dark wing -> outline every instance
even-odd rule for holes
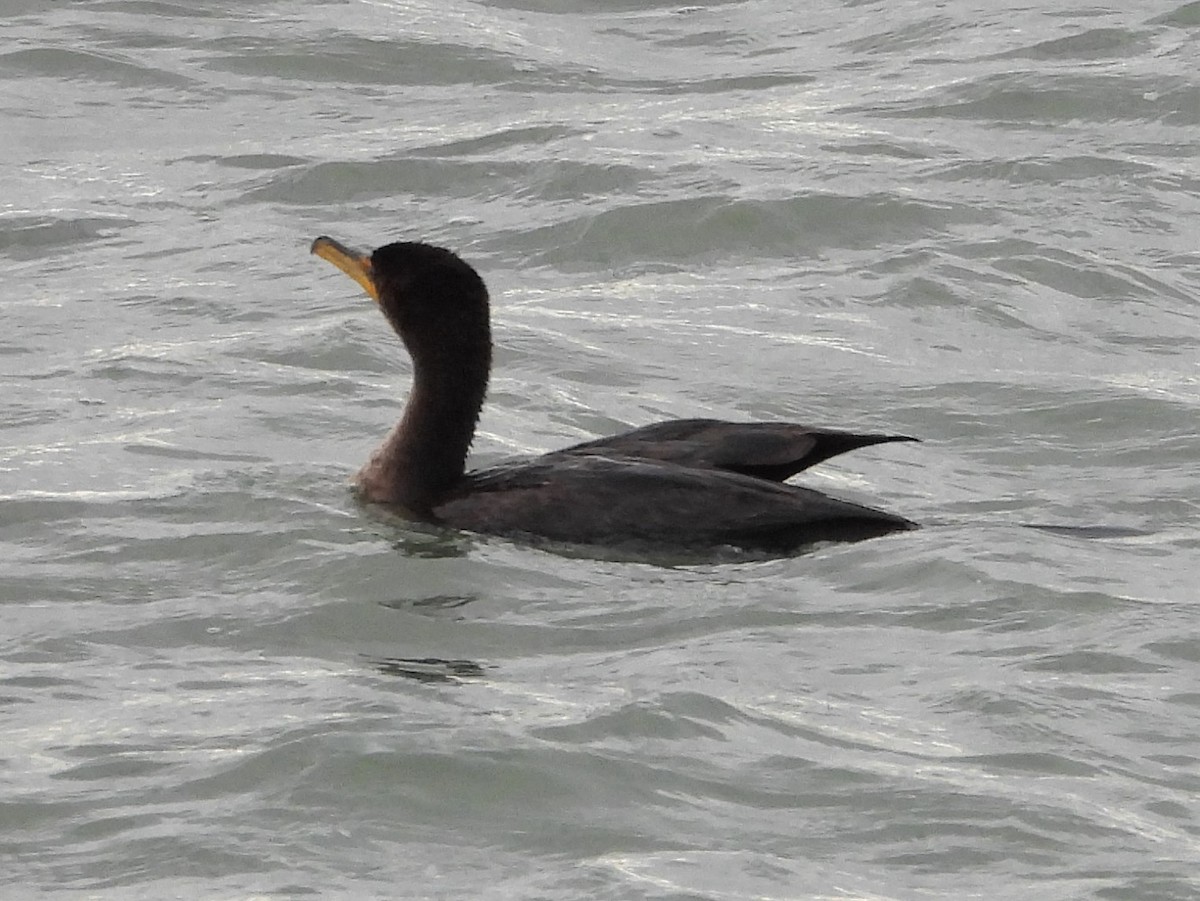
[[[749,548],[786,549],[826,540],[858,540],[916,527],[909,520],[881,511],[832,498],[812,490],[715,469],[699,469],[646,460],[575,453],[542,457],[529,463],[501,466],[468,475],[457,492],[434,509],[435,516],[445,524],[472,531],[497,534],[531,534],[558,541],[612,546],[633,543],[680,547],[710,547],[729,545]]]
[[[721,470],[778,482],[814,465],[844,452],[880,443],[918,440],[909,436],[853,433],[782,422],[738,423],[704,419],[689,419],[662,422],[566,448],[551,455],[597,454],[659,461],[689,467]]]

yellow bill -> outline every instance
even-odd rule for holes
[[[379,294],[372,275],[372,266],[370,256],[353,250],[334,239],[323,235],[313,241],[310,252],[331,263],[355,280],[376,303],[380,302]]]

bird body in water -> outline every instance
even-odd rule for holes
[[[413,361],[413,384],[401,419],[355,477],[358,490],[365,501],[394,506],[412,518],[475,532],[536,537],[562,542],[616,546],[631,543],[687,548],[727,546],[784,551],[827,540],[857,540],[914,528],[915,523],[893,514],[841,500],[783,481],[796,473],[842,452],[874,444],[915,440],[906,436],[852,433],[779,422],[736,423],[705,419],[672,420],[537,456],[467,473],[465,463],[486,393],[491,364],[489,301],[485,284],[473,268],[449,250],[417,242],[390,243],[367,256],[325,236],[314,240],[312,251],[352,276],[376,302],[407,348]]]

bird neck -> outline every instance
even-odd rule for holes
[[[413,383],[402,417],[358,474],[356,481],[361,494],[368,501],[398,505],[417,518],[433,519],[433,507],[452,490],[464,474],[466,460],[486,393],[490,363],[490,346],[473,359],[437,357],[428,360],[414,355]]]

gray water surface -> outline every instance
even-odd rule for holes
[[[6,0],[0,7],[0,624],[0,853],[6,898],[810,899],[1189,899],[1200,896],[1200,634],[1195,606],[1200,565],[1200,247],[1200,3],[727,3],[192,2]],[[397,416],[411,369],[396,339],[357,287],[306,251],[323,232],[363,246],[419,238],[455,247],[491,284],[497,368],[474,453],[481,464],[675,416],[781,420],[918,435],[924,443],[870,448],[808,472],[802,482],[925,522],[922,531],[778,560],[602,558],[414,526],[356,504],[347,480]]]

